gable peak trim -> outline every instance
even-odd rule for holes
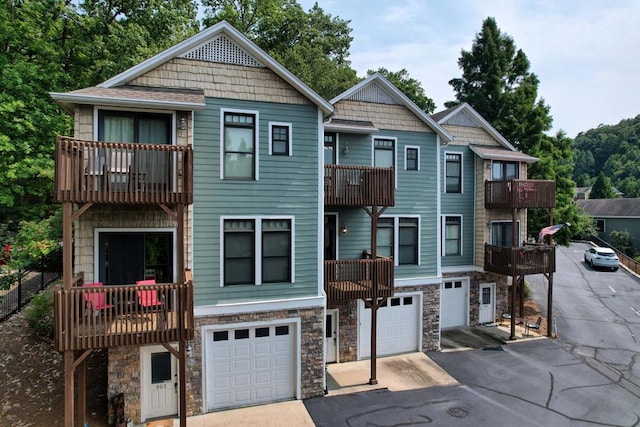
[[[239,65],[252,67],[265,68],[264,64],[224,34],[221,34],[208,41],[178,56],[181,58],[217,63],[223,63],[235,65]]]
[[[401,105],[394,96],[388,92],[380,85],[376,82],[372,82],[369,84],[364,86],[352,94],[348,99],[358,101],[394,105]]]

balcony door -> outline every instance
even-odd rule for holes
[[[337,214],[326,214],[324,218],[324,261],[337,259]]]
[[[106,142],[117,142],[162,145],[171,145],[171,130],[172,116],[168,114],[147,113],[120,111],[100,110],[98,117],[98,140]],[[126,166],[132,171],[139,175],[137,180],[144,182],[145,188],[152,191],[164,191],[172,181],[171,170],[172,163],[169,151],[155,150],[135,150],[135,153],[105,153],[105,163],[107,167],[116,167],[121,170]],[[118,165],[109,165],[110,159],[119,158]],[[122,159],[130,159],[128,165],[123,165]]]
[[[128,285],[135,284],[137,280],[154,279],[159,283],[174,283],[173,264],[173,233],[167,232],[104,232],[99,234],[99,280],[106,285]]]
[[[500,246],[511,247],[513,244],[513,229],[511,221],[496,221],[491,223],[491,244],[496,246]],[[517,227],[516,246],[520,246],[519,238],[520,232],[520,224],[518,220]]]

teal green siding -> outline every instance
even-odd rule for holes
[[[474,231],[475,215],[474,211],[475,199],[475,156],[467,146],[445,146],[441,151],[442,172],[441,197],[441,213],[443,217],[447,215],[458,216],[462,216],[462,255],[458,256],[442,256],[442,266],[445,267],[469,265],[473,264],[474,238]],[[462,193],[445,193],[445,187],[446,183],[445,178],[445,157],[447,152],[452,153],[462,153],[462,174],[463,178]]]
[[[381,130],[377,135],[364,135],[340,134],[339,139],[340,146],[339,163],[343,165],[373,166],[373,141],[375,137],[386,138],[397,138],[396,145],[397,185],[396,189],[395,206],[387,209],[382,216],[420,216],[420,265],[402,265],[395,268],[395,279],[435,276],[437,272],[437,228],[438,224],[437,211],[437,143],[435,133],[428,133],[388,130]],[[339,235],[339,259],[354,259],[361,258],[363,250],[371,250],[371,219],[362,208],[333,210],[339,214],[339,225],[346,224],[349,231],[346,235]],[[420,147],[420,171],[406,171],[404,152],[407,145]],[[342,151],[348,142],[349,153],[346,157]]]
[[[640,248],[640,219],[636,218],[605,218],[593,217],[594,222],[601,219],[605,221],[605,231],[602,233],[598,233],[598,236],[609,243],[612,243],[611,233],[612,231],[629,232],[634,248]]]
[[[316,106],[253,102],[207,98],[207,110],[195,113],[194,134],[194,198],[193,211],[195,304],[202,305],[236,302],[261,301],[318,295],[318,206],[319,200],[318,111]],[[221,286],[221,216],[249,216],[294,216],[295,251],[293,255],[295,283],[278,283],[274,284]],[[221,109],[253,110],[258,112],[258,166],[259,180],[244,181],[220,180],[220,169]],[[292,156],[269,156],[269,121],[292,123]]]

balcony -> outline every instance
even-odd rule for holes
[[[394,273],[393,258],[379,258],[377,259],[335,260],[324,261],[324,288],[329,301],[341,301],[394,296]]]
[[[55,168],[55,197],[58,202],[86,203],[149,204],[191,204],[193,200],[193,153],[190,146],[181,146],[154,144],[120,143],[111,143],[80,140],[59,136],[56,142]]]
[[[490,209],[538,208],[555,208],[555,181],[547,180],[511,180],[509,181],[485,181],[485,208]]]
[[[515,247],[496,246],[485,244],[485,254],[484,269],[487,271],[510,276],[515,276],[555,272],[556,267],[555,262],[555,246],[545,245],[526,245],[522,247]]]
[[[325,165],[324,174],[325,206],[344,206],[349,207],[372,206],[394,206],[395,173],[393,168],[334,165]]]
[[[143,345],[193,339],[194,332],[193,303],[193,286],[191,281],[183,284],[132,285],[91,287],[74,286],[69,291],[59,286],[54,293],[55,338],[57,351],[80,350],[130,345]],[[140,298],[142,294],[148,295],[155,292],[156,300],[163,303],[153,307],[146,307],[140,304]],[[104,307],[98,307],[89,302],[104,301]]]

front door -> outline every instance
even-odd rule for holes
[[[326,214],[324,218],[324,261],[337,259],[337,214]]]
[[[178,414],[178,385],[177,362],[176,358],[162,346],[155,346],[142,348],[142,362],[143,366],[142,387],[142,418],[145,419],[170,416]]]
[[[337,354],[338,320],[338,309],[332,309],[327,311],[326,317],[325,334],[325,346],[326,362],[329,363],[333,362],[337,362]]]
[[[495,284],[482,284],[480,287],[479,324],[493,323],[495,320]]]

